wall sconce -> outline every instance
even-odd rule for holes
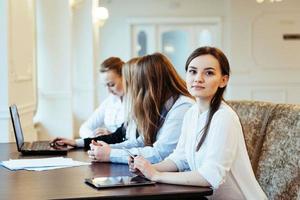
[[[95,7],[93,13],[93,17],[94,23],[96,23],[100,25],[98,26],[103,26],[105,22],[108,18],[109,17],[109,13],[107,9],[108,8],[102,7]]]
[[[281,2],[283,0],[269,0],[271,3],[276,2]],[[256,0],[257,3],[263,3],[265,1],[263,0]]]

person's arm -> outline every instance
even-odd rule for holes
[[[183,185],[187,185],[196,186],[209,187],[211,186],[209,182],[204,178],[202,177],[198,171],[187,171],[183,172],[160,172],[157,174],[152,178],[151,179],[152,181],[165,183]]]
[[[104,121],[104,115],[107,102],[108,99],[106,99],[94,112],[88,119],[88,120],[83,123],[80,128],[79,133],[80,137],[83,138],[94,137],[94,130],[95,130],[103,125]]]
[[[154,181],[166,183],[187,185],[204,186],[211,186],[216,189],[223,183],[234,161],[238,146],[238,134],[242,134],[241,127],[238,118],[227,112],[217,112],[212,120],[210,129],[205,142],[207,146],[202,156],[204,156],[203,160],[198,168],[192,171],[186,172],[160,172],[157,170],[148,162],[139,157],[135,158],[134,161],[135,168],[139,170],[149,179]]]
[[[241,126],[237,115],[225,110],[218,110],[215,114],[211,122],[211,126],[208,134],[206,140],[207,145],[207,149],[205,152],[205,159],[198,168],[197,170],[201,176],[209,182],[213,188],[218,188],[225,180],[226,176],[230,170],[233,162],[237,153],[238,147],[238,142],[245,142],[239,140],[239,134],[243,134]]]
[[[173,106],[166,117],[165,121],[158,133],[156,142],[154,142],[153,146],[144,146],[143,139],[144,138],[140,137],[136,140],[131,140],[136,142],[137,147],[131,148],[129,149],[133,154],[142,156],[148,160],[152,163],[157,163],[161,161],[171,153],[175,148],[177,144],[180,135],[183,118],[185,112],[193,105],[189,102],[184,102]],[[111,162],[126,163],[128,162],[128,155],[124,150],[120,149],[116,149],[112,146],[110,154],[110,158]],[[128,141],[127,144],[131,142],[132,141]]]
[[[207,150],[205,152],[205,159],[197,170],[186,172],[162,172],[154,176],[151,180],[159,182],[177,184],[187,185],[204,186],[211,186],[214,188],[218,188],[225,180],[226,176],[230,170],[236,154],[237,150],[238,142],[238,138],[237,134],[241,133],[241,128],[238,119],[228,113],[224,112],[216,113],[211,123],[211,126],[208,135],[206,139],[207,146]]]
[[[175,163],[174,162],[170,160],[166,160],[160,163],[154,165],[142,157],[138,157],[134,158],[133,169],[138,169],[140,173],[150,180],[157,182],[167,183],[172,184],[186,185],[201,186],[212,186],[200,175],[201,174],[197,171],[175,172],[178,171],[178,170]]]
[[[78,146],[82,146],[86,149],[89,149],[92,141],[102,141],[108,144],[112,144],[119,143],[123,141],[125,136],[124,131],[127,131],[122,129],[125,129],[123,128],[124,124],[122,124],[114,133],[107,135],[103,135],[91,138],[87,138],[83,139],[83,143],[81,143],[81,140],[76,140],[76,142]]]

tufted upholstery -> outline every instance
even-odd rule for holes
[[[246,144],[249,155],[254,172],[261,186],[267,195],[269,199],[283,200],[300,199],[300,125],[300,105],[270,103],[253,101],[229,101],[228,104],[236,111],[240,118],[243,127]]]

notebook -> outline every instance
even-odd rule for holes
[[[135,177],[127,176],[114,176],[112,177],[99,177],[89,178],[85,179],[85,183],[97,189],[108,188],[119,187],[138,186],[149,185],[153,185],[156,183],[140,176],[133,176]]]
[[[28,142],[24,142],[24,138],[20,120],[18,110],[16,105],[12,105],[9,107],[13,128],[14,132],[18,151],[22,153],[24,155],[66,155],[67,153],[68,148],[66,147],[60,147],[50,146],[50,141],[44,141]]]

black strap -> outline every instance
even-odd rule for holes
[[[158,132],[163,125],[166,118],[166,116],[173,106],[179,97],[179,95],[172,97],[165,103],[165,104],[162,110],[160,119],[159,124],[156,130]]]
[[[171,109],[179,97],[179,95],[175,95],[177,96],[174,96],[168,99],[164,105],[162,110],[161,112],[160,119],[158,125],[156,129],[156,133],[158,132],[163,125],[165,121],[166,117],[168,113]],[[136,138],[140,137],[139,136],[138,130],[136,130]]]
[[[122,142],[126,140],[126,128],[124,126],[124,122],[114,133],[107,135],[99,136],[92,138],[85,138],[84,141],[84,148],[86,149],[90,149],[90,146],[89,146],[92,141],[93,140],[98,141],[103,141],[109,144],[121,143]]]

